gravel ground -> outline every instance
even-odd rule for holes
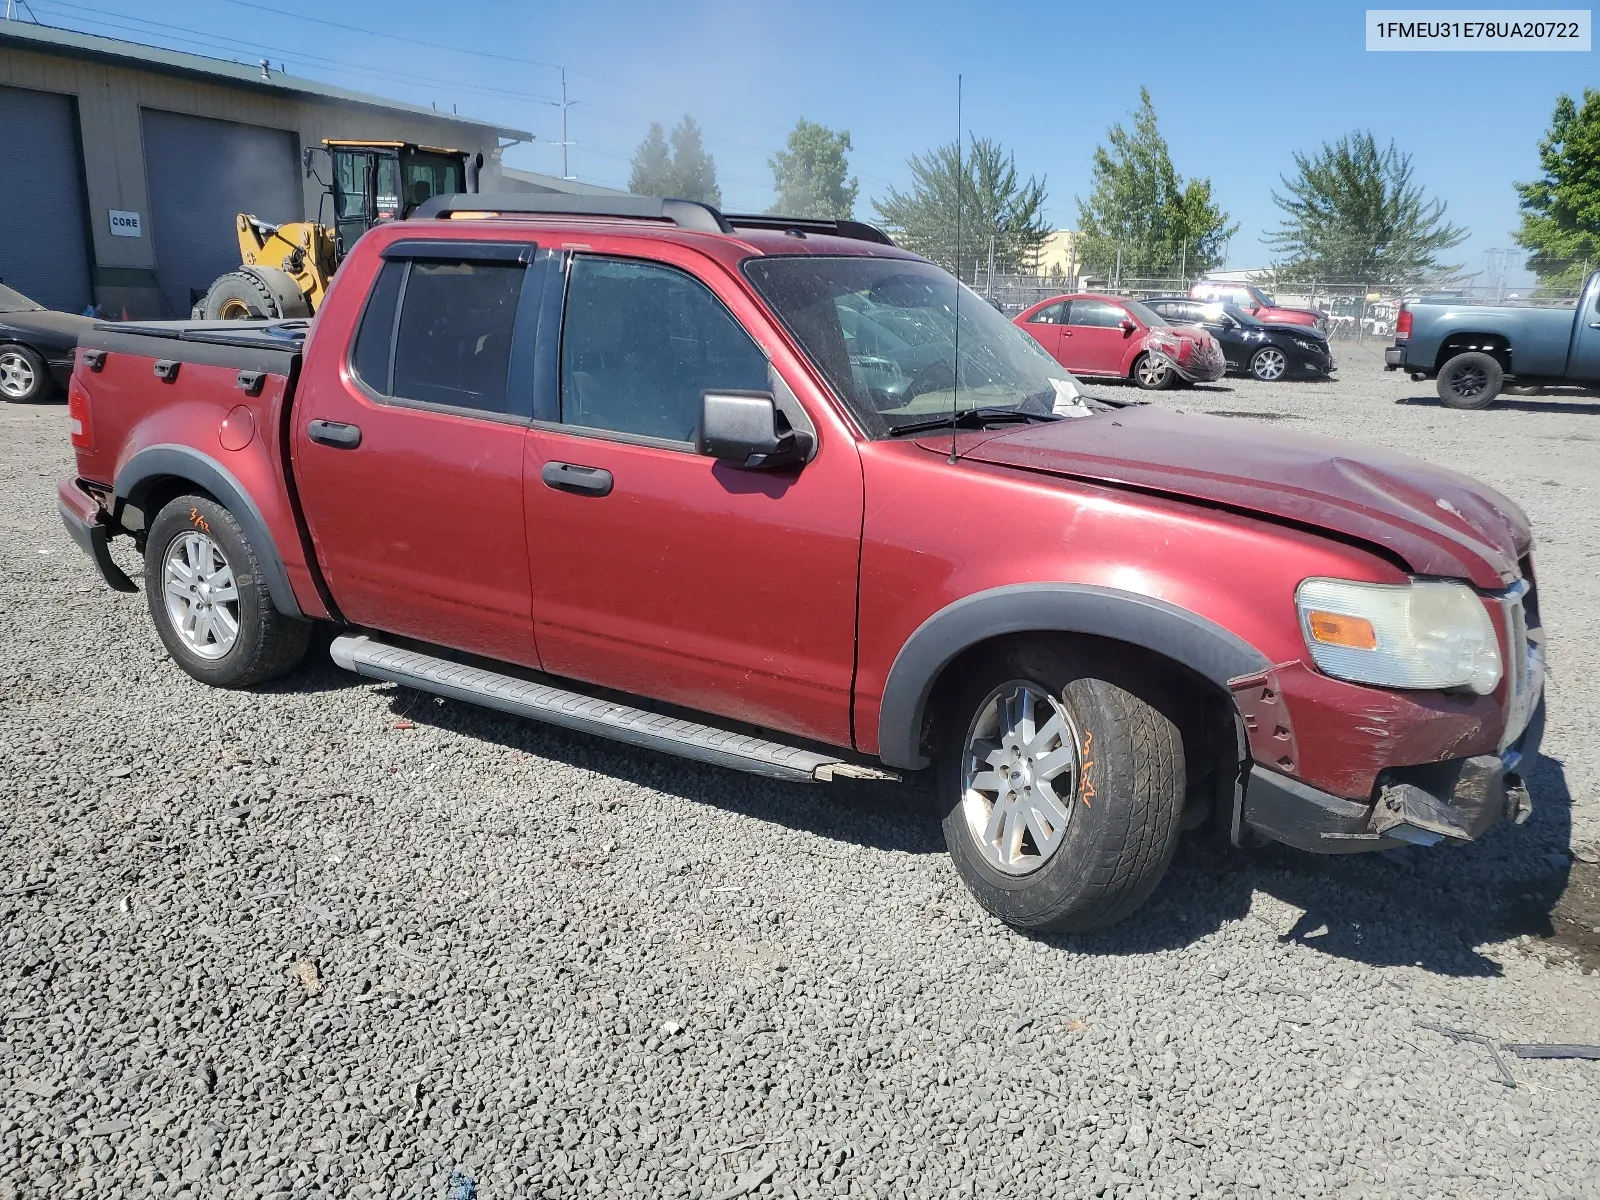
[[[1352,347],[1337,383],[1196,390],[1161,399],[1374,440],[1479,474],[1526,505],[1534,518],[1554,667],[1547,755],[1533,775],[1536,817],[1461,851],[1323,860],[1272,850],[1245,855],[1186,842],[1165,885],[1132,922],[1095,938],[1026,938],[982,915],[952,873],[926,793],[916,785],[788,786],[646,755],[344,675],[318,659],[293,679],[248,695],[202,690],[168,662],[138,599],[101,588],[54,515],[53,480],[70,469],[62,407],[0,409],[0,1197],[444,1197],[453,1171],[476,1179],[477,1196],[1185,1196],[1596,1195],[1600,1190],[1600,1062],[1507,1060],[1517,1086],[1504,1086],[1487,1046],[1450,1040],[1427,1022],[1517,1042],[1600,1042],[1600,978],[1582,972],[1600,938],[1570,919],[1594,888],[1594,868],[1568,855],[1600,828],[1597,560],[1590,524],[1600,478],[1600,405],[1523,399],[1491,413],[1453,413]]]

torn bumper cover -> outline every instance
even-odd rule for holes
[[[98,504],[70,481],[62,481],[58,488],[58,509],[69,533],[74,541],[95,564],[106,583],[116,591],[135,593],[137,587],[112,559],[108,547],[111,531],[101,520],[102,514]]]
[[[1533,809],[1519,770],[1537,756],[1545,720],[1542,702],[1522,735],[1500,755],[1484,755],[1386,771],[1380,776],[1372,801],[1364,802],[1333,796],[1300,781],[1257,766],[1251,770],[1244,795],[1243,824],[1258,835],[1309,852],[1331,854],[1361,852],[1409,845],[1462,844],[1476,839],[1499,820],[1523,823]]]

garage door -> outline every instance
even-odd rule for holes
[[[286,131],[148,109],[143,112],[143,138],[157,281],[168,317],[188,317],[194,300],[204,293],[217,276],[241,265],[234,219],[242,211],[276,224],[305,217],[295,134]]]
[[[8,164],[0,188],[0,280],[45,306],[71,312],[81,312],[91,300],[90,270],[75,105],[71,96],[0,86],[0,163]]]

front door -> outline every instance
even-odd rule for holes
[[[1067,301],[1058,301],[1044,307],[1031,315],[1023,325],[1024,329],[1038,341],[1051,356],[1061,361],[1062,330],[1066,319]]]
[[[685,268],[595,253],[573,256],[568,271],[559,355],[559,410],[534,425],[525,473],[528,538],[532,557],[534,607],[541,658],[549,672],[836,744],[850,744],[857,572],[864,494],[855,442],[846,436],[819,436],[816,455],[802,467],[768,471],[738,469],[695,453],[701,396],[706,391],[770,391],[797,427],[817,427],[740,317],[773,344],[779,341],[739,291],[728,286],[722,299]]]
[[[1572,350],[1568,368],[1568,378],[1592,384],[1600,381],[1600,274],[1596,274],[1579,306],[1573,337]]]
[[[1094,299],[1075,299],[1071,303],[1066,326],[1062,331],[1060,361],[1072,372],[1085,375],[1118,376],[1123,375],[1122,360],[1127,336],[1120,323],[1127,317],[1121,309],[1105,301]]]
[[[375,280],[341,279],[341,287],[372,288],[348,364],[312,361],[319,352],[338,356],[350,338],[332,329],[312,346],[292,418],[293,467],[307,521],[329,589],[344,617],[359,625],[536,667],[522,494],[522,476],[529,415],[518,410],[529,397],[507,386],[513,333],[531,246],[485,243],[448,243],[445,257],[406,258],[406,242],[390,246]],[[415,253],[438,255],[441,243],[416,243]]]

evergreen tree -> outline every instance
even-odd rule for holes
[[[654,123],[634,154],[629,190],[635,194],[694,200],[720,206],[721,194],[716,181],[714,158],[705,151],[700,126],[686,114],[670,134],[670,143],[660,123]]]
[[[887,196],[874,202],[879,217],[897,236],[897,242],[942,265],[970,283],[974,264],[986,263],[992,236],[997,273],[1031,267],[1050,231],[1041,214],[1047,193],[1044,179],[1019,179],[1014,156],[991,139],[972,137],[967,154],[962,154],[958,143],[945,144],[907,161],[913,180],[909,194],[892,187]],[[956,246],[959,211],[960,245]]]
[[[1529,251],[1528,264],[1546,288],[1570,289],[1580,285],[1587,271],[1600,268],[1600,91],[1584,89],[1581,107],[1565,94],[1559,96],[1549,130],[1539,144],[1542,178],[1528,184],[1515,184],[1522,213],[1520,229],[1513,235],[1518,244]]]
[[[851,218],[859,191],[858,179],[848,176],[847,153],[853,148],[848,130],[835,133],[826,127],[801,118],[788,136],[786,149],[779,151],[770,158],[777,200],[769,212],[788,216],[845,219]]]
[[[1370,132],[1358,131],[1322,146],[1313,155],[1295,154],[1296,176],[1281,179],[1288,195],[1273,194],[1274,203],[1287,215],[1269,244],[1286,255],[1279,271],[1336,280],[1409,283],[1452,273],[1459,267],[1442,264],[1438,255],[1464,242],[1467,232],[1444,221],[1446,202],[1426,199],[1422,186],[1414,182],[1411,156],[1401,153],[1392,142],[1380,151]]]
[[[1141,107],[1135,112],[1131,133],[1119,123],[1108,132],[1106,145],[1097,147],[1092,158],[1092,191],[1087,201],[1079,200],[1079,261],[1100,273],[1109,275],[1120,264],[1123,278],[1168,278],[1185,272],[1192,277],[1222,264],[1226,242],[1238,229],[1214,201],[1209,179],[1193,179],[1185,183],[1175,169],[1147,88],[1140,88]]]

